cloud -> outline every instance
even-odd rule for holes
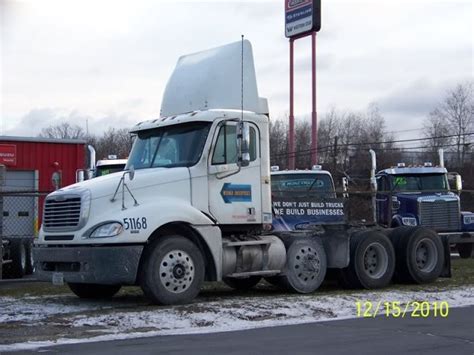
[[[68,111],[67,109],[53,108],[40,108],[38,109],[33,109],[22,117],[17,125],[6,129],[5,134],[17,136],[29,136],[33,137],[38,135],[42,129],[50,126],[54,126],[66,122],[81,127],[85,132],[89,131],[90,134],[100,134],[111,127],[119,129],[132,127],[138,120],[126,113],[120,113],[110,112],[99,116],[95,116],[76,110]]]

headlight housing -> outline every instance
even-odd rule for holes
[[[417,222],[416,218],[412,217],[402,217],[402,224],[406,226],[417,226]]]
[[[95,227],[89,235],[88,237],[91,238],[103,238],[114,237],[122,233],[123,231],[123,227],[121,223],[119,222],[108,222]]]

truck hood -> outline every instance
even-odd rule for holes
[[[456,196],[454,193],[450,192],[434,193],[431,192],[427,193],[400,193],[396,194],[397,198],[401,201],[403,200],[408,201],[412,201],[417,202],[420,197],[428,198],[431,197],[437,199],[437,198],[442,199],[448,197],[452,198],[452,197]]]
[[[189,170],[183,166],[178,168],[161,168],[141,169],[135,171],[134,179],[130,180],[128,173],[125,177],[125,181],[128,187],[134,194],[138,194],[148,188],[159,185],[177,182],[181,180],[190,180]],[[70,185],[54,192],[51,195],[67,193],[79,193],[84,190],[90,190],[92,200],[105,197],[111,198],[116,190],[122,176],[124,176],[124,172],[118,172]],[[121,188],[120,188],[117,196],[121,196]]]

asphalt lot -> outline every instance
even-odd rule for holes
[[[206,334],[149,337],[127,340],[56,346],[29,351],[16,352],[27,354],[35,353],[82,354],[179,354],[183,353],[202,354],[315,354],[319,353],[326,354],[407,354],[474,354],[474,333],[473,328],[474,306],[450,309],[448,318],[387,318],[383,317],[352,319],[287,326],[283,326],[240,331]]]

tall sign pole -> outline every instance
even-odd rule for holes
[[[294,41],[301,38],[311,35],[312,39],[312,118],[311,141],[311,165],[317,164],[317,121],[316,98],[316,33],[321,29],[321,0],[285,0],[285,34],[288,39],[289,37],[290,65],[289,89],[290,93],[289,114],[288,160],[288,169],[295,169],[295,158],[296,154],[295,143],[294,116]]]
[[[294,119],[294,39],[290,38],[289,42],[290,46],[290,63],[289,78],[290,86],[289,90],[290,94],[289,111],[289,125],[288,148],[288,169],[293,170],[295,169],[295,142]]]
[[[317,121],[316,98],[316,32],[312,32],[311,36],[312,40],[312,119],[311,142],[311,164],[312,166],[317,164],[318,153],[317,150]]]

